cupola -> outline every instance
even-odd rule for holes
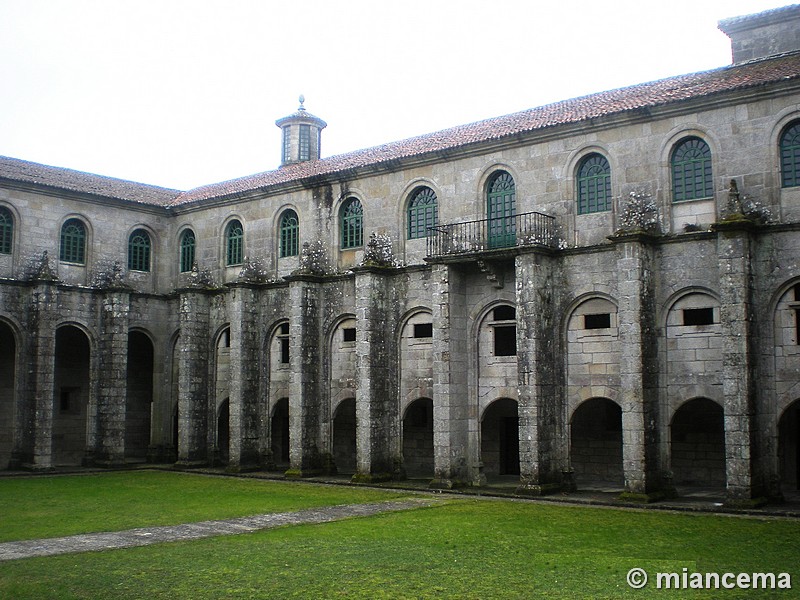
[[[299,98],[300,104],[298,110],[292,114],[277,120],[276,125],[282,129],[282,166],[312,160],[320,159],[320,145],[321,131],[328,125],[325,121],[307,112],[304,107],[305,98],[302,94]]]

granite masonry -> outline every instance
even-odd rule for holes
[[[599,484],[615,486],[631,499],[652,500],[695,486],[724,488],[731,506],[779,499],[800,484],[800,5],[720,21],[733,46],[733,65],[570,100],[353,153],[322,159],[319,146],[326,123],[301,107],[276,123],[283,130],[282,165],[275,170],[182,192],[0,157],[0,467],[36,470],[82,464],[115,467],[146,461],[192,466],[223,465],[232,471],[271,469],[295,478],[335,472],[363,481],[424,477],[432,487],[479,486],[499,480],[518,482],[520,494],[541,494]]]

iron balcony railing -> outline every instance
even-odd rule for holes
[[[434,257],[472,253],[518,246],[529,246],[533,245],[554,246],[556,242],[556,223],[554,217],[536,212],[531,212],[511,216],[434,226],[428,228],[427,243],[427,257]]]

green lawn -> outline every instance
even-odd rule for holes
[[[0,479],[0,541],[55,537],[89,532],[122,530],[137,527],[164,525],[296,510],[313,507],[386,500],[409,494],[358,488],[353,489],[303,483],[268,482],[258,480],[209,476],[187,473],[148,471],[134,471],[90,475]]]
[[[251,534],[114,551],[0,563],[0,598],[468,598],[797,598],[797,591],[710,590],[703,592],[628,588],[624,577],[632,567],[642,567],[652,575],[657,571],[790,572],[794,589],[800,585],[800,521],[559,506],[537,503],[476,499],[451,499],[438,506],[319,525],[294,526]],[[274,483],[212,478],[213,486],[236,489],[240,484],[255,484],[265,494],[282,496],[283,486]],[[338,491],[345,502],[365,500],[369,490],[345,488]],[[182,482],[195,480],[174,474],[161,474]],[[289,485],[285,491],[303,497]],[[90,478],[70,478],[87,484]],[[24,504],[37,504],[35,495]]]

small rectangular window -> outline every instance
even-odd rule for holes
[[[516,326],[512,325],[510,326],[506,326],[494,327],[494,352],[495,356],[516,356]]]
[[[795,309],[795,318],[796,340],[796,344],[800,345],[800,309]]]
[[[496,307],[493,311],[493,316],[495,321],[516,320],[516,313],[515,308],[511,306],[504,305]]]
[[[305,124],[301,124],[299,128],[299,161],[310,160],[310,125]]]
[[[414,325],[414,338],[432,338],[432,323],[419,323]]]
[[[709,325],[714,323],[714,313],[713,308],[699,308],[695,309],[683,309],[683,325],[690,326]]]
[[[794,300],[796,301],[800,301],[800,284],[796,284],[793,289],[794,291]]]
[[[71,388],[61,388],[60,393],[60,412],[68,412],[70,409],[71,392]]]
[[[584,314],[584,329],[605,329],[611,327],[610,313],[601,313],[597,314]]]
[[[343,342],[356,342],[356,328],[343,328]]]
[[[284,323],[280,325],[280,329],[279,333],[282,335],[288,335],[289,333],[289,323]]]
[[[287,337],[280,338],[281,360],[281,364],[287,364],[290,362],[289,345],[289,338]]]

